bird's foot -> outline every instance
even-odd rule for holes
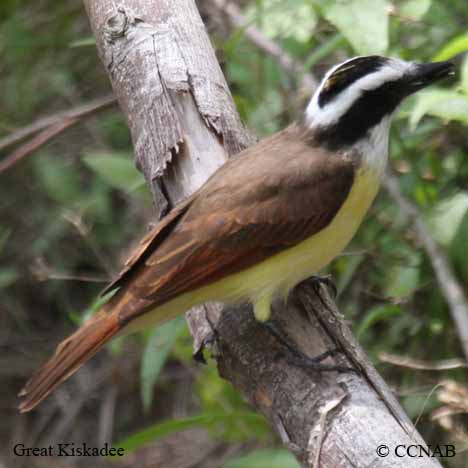
[[[205,359],[204,352],[205,348],[207,347],[212,350],[212,355],[215,355],[215,350],[220,338],[220,336],[215,323],[212,321],[207,309],[205,307],[205,318],[209,325],[210,331],[206,333],[201,342],[192,355],[193,360],[198,363],[203,364],[207,364],[206,357]]]
[[[353,368],[344,366],[324,364],[322,363],[326,358],[335,356],[341,352],[338,348],[331,349],[314,357],[309,357],[299,350],[292,342],[283,330],[278,321],[277,321],[271,319],[263,323],[271,335],[289,351],[292,356],[288,357],[288,362],[299,367],[305,368],[317,371],[357,372],[357,370]]]
[[[332,295],[333,298],[336,298],[338,293],[337,287],[331,275],[322,275],[324,276],[317,275],[313,275],[310,279],[314,288],[319,295],[320,291],[319,287],[322,283],[329,291]]]
[[[303,354],[301,357],[290,357],[287,361],[291,364],[303,368],[308,369],[319,372],[326,372],[353,373],[359,375],[359,371],[352,367],[330,364],[322,364],[321,361],[327,357],[332,356],[333,354],[326,352],[318,356],[311,358]]]

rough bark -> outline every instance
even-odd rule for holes
[[[328,362],[355,367],[360,374],[314,373],[290,364],[278,345],[253,318],[250,307],[229,307],[220,314],[217,306],[203,307],[189,313],[188,319],[198,356],[208,337],[216,337],[216,357],[220,375],[227,379],[267,418],[286,446],[293,451],[304,466],[338,467],[419,467],[440,466],[434,458],[399,458],[391,454],[397,444],[425,444],[357,342],[323,287],[319,296],[309,284],[304,283],[292,294],[288,304],[277,304],[274,311],[293,341],[307,354],[313,356],[338,346],[344,353]],[[97,43],[98,49],[132,133],[136,161],[152,189],[159,215],[198,188],[224,160],[252,142],[241,124],[227,86],[193,0],[123,0],[117,5],[111,0],[84,0]],[[391,452],[388,457],[379,458],[375,451],[380,444],[387,444]]]

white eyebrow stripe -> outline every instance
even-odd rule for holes
[[[336,69],[350,61],[347,61],[332,68],[325,76],[319,88],[314,95],[306,109],[305,113],[306,121],[310,126],[316,126],[325,127],[333,124],[338,121],[361,96],[363,91],[370,91],[379,87],[383,84],[401,78],[408,69],[409,64],[394,58],[391,63],[384,66],[378,70],[363,77],[357,80],[346,89],[340,93],[331,101],[321,108],[318,103],[318,99],[321,90],[325,82]]]

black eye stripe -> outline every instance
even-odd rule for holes
[[[338,67],[327,80],[324,84],[318,98],[318,103],[320,107],[323,107],[345,89],[349,87],[353,83],[363,77],[380,69],[387,61],[386,57],[376,56],[367,56],[365,57],[358,57]]]
[[[366,136],[369,131],[382,121],[384,117],[390,115],[396,108],[401,101],[404,94],[404,89],[401,82],[396,81],[383,84],[379,88],[365,92],[336,123],[326,127],[315,128],[313,135],[313,143],[324,145],[331,150],[338,150],[343,147],[350,146]]]

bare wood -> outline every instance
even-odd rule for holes
[[[464,359],[456,358],[433,361],[429,361],[411,358],[411,357],[392,354],[384,352],[378,354],[380,361],[392,364],[394,365],[411,369],[433,371],[440,371],[464,368],[468,368],[468,364]]]
[[[281,348],[255,321],[248,307],[227,308],[220,317],[217,308],[205,307],[188,315],[197,353],[211,332],[211,323],[216,325],[217,362],[220,374],[231,381],[252,404],[266,416],[283,441],[304,465],[337,468],[351,466],[396,467],[441,466],[428,458],[418,459],[378,458],[375,451],[379,444],[386,443],[391,447],[399,444],[424,443],[355,340],[333,303],[314,294],[310,287],[300,286],[288,305],[278,304],[275,311],[293,340],[309,355],[315,355],[339,345],[347,354],[336,359],[337,363],[355,366],[363,372],[362,376],[332,373],[319,375],[299,369],[278,354]],[[117,8],[112,0],[84,0],[97,41],[99,51],[131,130],[137,161],[153,191],[156,202],[165,206],[173,205],[197,189],[226,157],[245,147],[251,141],[242,126],[193,0],[124,0]],[[159,215],[165,210],[159,204]]]

